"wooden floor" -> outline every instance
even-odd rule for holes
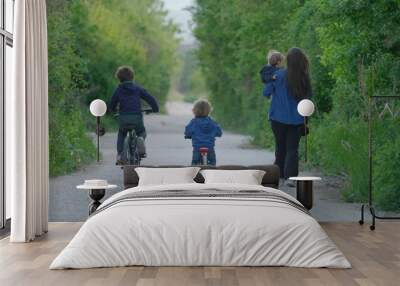
[[[229,286],[240,285],[248,286],[275,285],[370,285],[380,285],[385,286],[400,285],[400,223],[379,223],[375,232],[371,232],[367,225],[361,226],[355,223],[340,223],[322,224],[325,230],[352,263],[353,268],[348,270],[332,269],[310,269],[279,267],[133,267],[80,270],[48,270],[49,264],[68,242],[80,227],[81,223],[51,223],[48,235],[32,243],[26,244],[10,244],[7,238],[0,241],[0,286],[35,285],[66,285],[70,286],[81,285],[138,285],[142,286],[165,285],[169,286],[190,285],[225,285]]]

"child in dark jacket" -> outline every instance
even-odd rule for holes
[[[127,66],[122,66],[117,69],[115,76],[120,82],[113,95],[109,106],[110,110],[115,112],[119,108],[119,117],[118,119],[119,127],[117,143],[117,160],[116,164],[120,165],[124,164],[122,157],[124,142],[129,130],[134,130],[138,137],[137,142],[137,147],[141,156],[145,156],[146,151],[145,148],[144,140],[146,136],[146,132],[143,120],[143,115],[141,109],[141,100],[143,100],[151,106],[153,112],[159,112],[159,107],[155,98],[146,91],[145,89],[133,82],[134,78],[134,72],[132,68]]]
[[[192,161],[192,165],[198,165],[202,163],[200,151],[200,148],[204,147],[208,148],[207,163],[209,165],[216,165],[216,158],[214,146],[215,146],[215,137],[222,137],[222,131],[219,125],[213,120],[208,116],[211,111],[211,107],[210,103],[206,100],[201,99],[196,101],[193,107],[193,113],[195,117],[190,122],[185,129],[185,139],[192,139],[193,152]]]
[[[263,67],[260,72],[261,79],[264,84],[270,83],[270,82],[274,80],[274,73],[283,67],[281,66],[284,60],[284,56],[279,52],[275,50],[270,50],[267,56],[267,60],[268,64]]]

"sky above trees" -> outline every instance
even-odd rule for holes
[[[195,4],[195,0],[163,0],[166,9],[169,13],[169,18],[173,20],[177,24],[178,24],[181,31],[180,37],[183,39],[183,44],[189,45],[194,43],[195,39],[193,35],[191,30],[192,16],[190,12],[185,9]]]

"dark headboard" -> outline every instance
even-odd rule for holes
[[[278,166],[274,165],[253,165],[249,166],[235,165],[222,165],[217,167],[209,166],[198,166],[202,169],[208,169],[231,170],[244,170],[249,169],[262,170],[266,171],[262,181],[262,185],[267,187],[278,188],[279,184],[279,170]],[[124,178],[124,189],[135,187],[138,185],[139,178],[134,169],[138,166],[123,166]],[[140,167],[157,168],[169,168],[186,167],[179,165],[166,165],[164,166],[142,166]],[[195,179],[196,183],[204,183],[204,179],[199,172]]]

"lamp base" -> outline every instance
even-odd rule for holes
[[[89,192],[89,197],[93,200],[89,205],[89,215],[90,215],[97,210],[97,209],[101,204],[100,200],[105,196],[105,189],[91,189]]]

